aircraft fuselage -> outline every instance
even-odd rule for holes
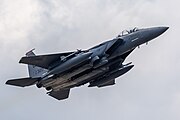
[[[122,34],[111,40],[106,41],[98,45],[86,50],[78,50],[74,52],[67,52],[55,54],[40,55],[36,56],[32,50],[26,53],[26,57],[21,57],[20,63],[28,64],[29,77],[17,79],[7,80],[6,84],[18,86],[23,87],[32,85],[36,84],[37,88],[45,87],[49,95],[59,100],[68,98],[69,94],[71,88],[80,86],[89,83],[89,87],[103,87],[113,85],[115,84],[115,78],[116,78],[126,73],[134,67],[131,63],[123,64],[126,58],[134,49],[142,44],[146,43],[164,33],[169,27],[152,27],[154,28],[139,29],[135,29],[128,31],[123,31]]]
[[[50,87],[56,91],[56,90],[73,87],[88,83],[89,82],[91,82],[95,85],[88,85],[91,87],[96,85],[92,82],[94,81],[101,78],[105,79],[116,74],[115,78],[129,71],[133,66],[134,65],[130,65],[126,67],[122,68],[122,62],[124,61],[120,56],[128,52],[133,50],[138,46],[147,42],[155,38],[167,30],[167,27],[154,27],[156,28],[139,29],[141,30],[133,31],[125,35],[118,36],[117,38],[107,41],[99,45],[84,51],[82,51],[74,55],[75,57],[72,58],[61,64],[60,64],[48,72],[39,83],[40,84],[44,87],[46,88],[50,88]],[[106,52],[110,45],[115,44],[113,43],[117,44],[113,50]],[[114,64],[120,64],[116,66],[112,68],[110,67]],[[115,43],[118,39],[120,41],[116,43]],[[115,59],[117,62],[113,63]],[[104,78],[101,76],[105,76]],[[53,75],[53,77],[50,76]]]

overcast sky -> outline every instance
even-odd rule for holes
[[[180,120],[180,56],[179,50],[180,42],[179,37],[180,27],[179,0],[89,0],[0,0],[0,64],[1,68],[0,73],[0,119],[5,120],[30,120],[34,119],[51,120],[137,120]],[[21,57],[30,49],[36,48],[35,52],[38,54],[55,53],[74,50],[78,48],[85,49],[100,43],[106,40],[114,37],[123,30],[135,27],[144,28],[142,27],[167,26],[171,27],[168,31],[147,45],[142,45],[140,49],[136,49],[127,59],[125,62],[132,62],[135,66],[131,71],[117,79],[115,86],[98,89],[99,88],[88,88],[87,85],[77,88],[72,89],[69,98],[63,101],[58,101],[48,96],[44,89],[38,89],[34,86],[26,88],[21,88],[10,86],[4,84],[8,79],[28,76],[26,65],[17,64]]]

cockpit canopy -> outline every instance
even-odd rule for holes
[[[126,35],[140,30],[136,27],[134,29],[128,30],[123,30],[117,37],[125,36]]]

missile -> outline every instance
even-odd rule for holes
[[[92,82],[89,83],[91,84],[87,87],[91,87],[98,86],[98,87],[110,82],[112,80],[113,80],[118,77],[124,74],[134,67],[134,65],[128,65],[130,66],[125,66],[111,73],[107,76],[96,80]]]

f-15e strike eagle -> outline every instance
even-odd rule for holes
[[[166,31],[169,27],[154,27],[152,28],[139,29],[135,28],[128,31],[124,31],[114,39],[106,41],[96,46],[86,50],[79,50],[72,52],[67,52],[55,54],[40,55],[36,56],[33,52],[33,50],[27,52],[25,57],[22,57],[19,63],[27,64],[29,72],[29,77],[17,79],[8,80],[5,84],[23,87],[35,85],[39,88],[44,87],[48,91],[47,94],[59,100],[66,99],[69,95],[70,89],[76,87],[89,83],[89,87],[101,87],[110,86],[115,84],[115,78],[119,77],[127,72],[134,66],[130,63],[124,65],[123,63],[128,55],[137,47],[157,37]]]

